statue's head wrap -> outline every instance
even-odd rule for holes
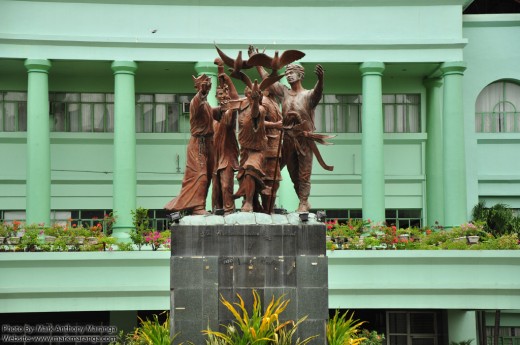
[[[208,79],[210,79],[207,75],[203,74],[198,77],[196,77],[192,76],[192,77],[194,84],[195,88],[198,89],[202,84],[207,82]]]
[[[300,74],[302,80],[304,78],[305,72],[304,68],[301,65],[297,64],[288,64],[286,67],[286,73],[292,71],[296,72],[296,73]]]

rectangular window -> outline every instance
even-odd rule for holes
[[[362,129],[362,95],[324,95],[322,100],[315,109],[315,126],[317,132],[334,133],[361,133]],[[388,133],[417,133],[421,131],[420,122],[420,94],[385,94],[383,98],[384,131]]]
[[[361,132],[361,95],[324,95],[322,100],[315,109],[315,126],[317,132],[334,133],[357,133]]]
[[[394,225],[398,228],[404,228],[415,227],[420,228],[422,225],[422,213],[421,209],[387,209],[385,212],[386,222],[389,226]]]
[[[189,132],[189,103],[193,96],[170,94],[138,94],[136,97],[136,131],[143,133],[162,133]],[[185,113],[185,107],[188,113]]]
[[[420,132],[420,95],[416,94],[385,94],[383,97],[384,131],[387,133],[416,133]]]
[[[51,124],[51,131],[56,132],[114,132],[114,93],[49,93]],[[189,132],[189,105],[192,95],[161,94],[136,94],[136,131],[143,133],[164,133]],[[27,125],[27,93],[13,92],[2,92],[0,96],[0,131],[26,131]]]
[[[113,94],[97,93],[50,93],[49,97],[51,117],[52,118],[51,131],[58,132],[109,132],[113,131]]]
[[[25,132],[27,129],[27,92],[0,92],[0,132]]]
[[[387,311],[387,337],[389,345],[436,345],[442,341],[442,337],[439,324],[440,313],[424,311],[415,311],[411,312],[403,311]]]

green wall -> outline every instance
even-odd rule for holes
[[[466,158],[468,181],[468,208],[472,207],[480,200],[485,200],[489,206],[499,202],[504,202],[515,208],[520,208],[520,166],[517,159],[511,159],[517,155],[520,139],[520,133],[475,133],[475,102],[480,92],[490,83],[503,79],[507,79],[520,84],[520,70],[516,61],[520,61],[520,47],[516,38],[520,37],[520,14],[510,14],[506,15],[464,15],[464,35],[470,43],[464,48],[464,59],[467,63],[467,69],[464,76],[464,100],[466,147],[467,154]]]

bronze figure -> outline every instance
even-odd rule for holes
[[[214,168],[213,119],[220,117],[220,108],[213,109],[207,101],[207,96],[211,86],[211,78],[203,74],[197,78],[193,77],[194,85],[197,91],[190,103],[190,126],[191,136],[187,148],[186,168],[179,195],[166,204],[164,208],[170,211],[190,211],[194,215],[204,215],[209,213],[206,210],[206,199]]]
[[[222,110],[222,117],[214,122],[215,165],[212,182],[212,210],[223,209],[225,215],[234,212],[235,206],[233,194],[234,180],[234,172],[238,170],[238,161],[239,149],[235,131],[237,115],[237,110],[230,107],[230,101],[239,99],[239,96],[234,85],[228,75],[225,74],[222,59],[218,58],[214,60],[218,67],[218,77],[219,83],[216,90],[216,95]]]
[[[282,104],[282,113],[284,126],[293,126],[284,138],[282,152],[282,167],[287,166],[292,181],[299,200],[298,212],[308,212],[311,206],[308,200],[310,193],[310,181],[312,169],[313,154],[317,155],[319,163],[327,170],[333,170],[332,166],[326,165],[315,145],[315,140],[324,144],[328,144],[323,140],[333,137],[315,134],[314,117],[314,111],[322,97],[324,73],[322,66],[317,64],[315,71],[318,79],[313,89],[307,90],[301,85],[304,77],[304,70],[302,66],[292,63],[287,65],[285,75],[290,85],[290,89],[278,82],[269,86],[269,92]],[[264,57],[252,46],[248,50],[250,56],[249,61],[257,62],[262,66],[273,67],[274,58],[270,60]],[[264,69],[258,68],[259,72],[264,79],[270,76]],[[260,54],[260,58],[253,57]]]

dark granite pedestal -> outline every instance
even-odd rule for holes
[[[262,307],[266,307],[272,299],[284,295],[290,302],[287,308],[281,315],[282,320],[297,320],[306,315],[308,319],[300,326],[298,336],[302,339],[312,335],[320,335],[311,344],[326,344],[325,329],[328,316],[328,294],[327,259],[325,255],[325,227],[322,223],[312,224],[260,224],[237,225],[222,224],[210,225],[172,225],[171,287],[171,334],[181,332],[175,342],[190,340],[197,345],[205,343],[201,330],[206,329],[218,330],[220,324],[230,324],[233,320],[233,315],[219,301],[220,295],[229,301],[238,301],[235,294],[240,294],[250,311],[253,299],[252,289],[256,290],[262,299]]]

